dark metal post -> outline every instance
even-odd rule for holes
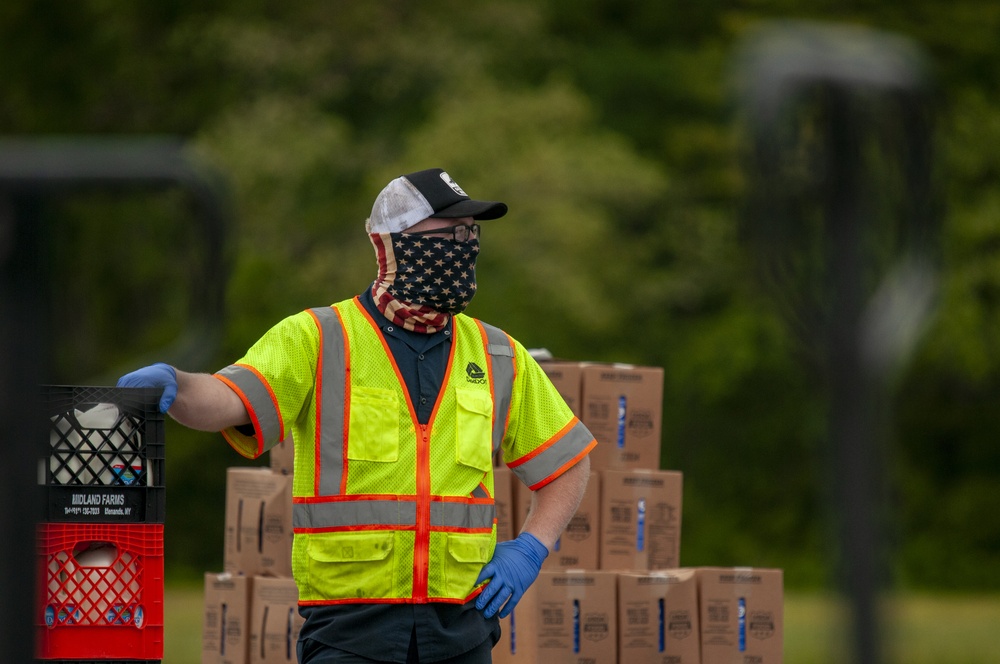
[[[188,365],[198,366],[209,357],[221,335],[223,299],[227,270],[224,242],[231,217],[228,195],[219,174],[187,155],[180,141],[160,138],[120,139],[0,140],[0,358],[0,542],[0,652],[5,662],[24,664],[33,661],[37,562],[34,531],[43,511],[37,479],[37,461],[44,456],[47,442],[37,387],[48,380],[49,333],[46,259],[51,240],[39,213],[47,200],[83,189],[159,188],[178,187],[189,192],[195,200],[200,233],[208,248],[202,273],[194,282],[191,332],[160,357],[185,358]]]
[[[878,664],[882,659],[877,595],[885,586],[884,554],[878,526],[884,510],[882,499],[884,440],[890,374],[912,350],[915,333],[928,314],[934,285],[930,273],[932,237],[929,182],[927,99],[920,56],[912,45],[893,36],[857,29],[796,23],[770,25],[750,40],[741,55],[740,81],[753,147],[752,163],[748,171],[752,199],[749,234],[755,240],[775,290],[814,355],[828,401],[834,507],[840,548],[838,562],[841,586],[849,600],[853,649],[848,660],[856,664]],[[886,153],[887,162],[900,165],[906,193],[902,220],[877,219],[872,191],[865,180],[872,172],[863,149],[876,149],[890,143],[899,151]],[[880,135],[874,109],[882,109],[897,116],[895,142]],[[881,233],[892,238],[878,247],[891,257],[877,256],[872,246]],[[807,255],[814,262],[802,270]]]
[[[32,571],[36,566],[34,525],[43,511],[36,482],[37,447],[31,441],[38,441],[42,430],[35,387],[43,378],[44,353],[46,329],[41,283],[44,277],[39,270],[39,259],[45,240],[43,228],[33,222],[37,214],[36,202],[0,188],[0,354],[0,434],[8,443],[0,446],[0,559],[0,651],[14,663],[30,662],[33,652],[33,611],[35,591]]]
[[[875,607],[877,590],[885,584],[879,569],[880,545],[876,523],[879,511],[877,484],[881,477],[876,430],[878,390],[864,364],[858,334],[867,297],[861,280],[866,267],[862,249],[863,206],[859,198],[864,188],[857,180],[862,175],[858,118],[852,117],[851,103],[844,91],[831,91],[828,107],[830,111],[827,143],[830,147],[828,200],[823,203],[827,212],[831,251],[830,279],[832,284],[828,352],[830,403],[830,438],[833,445],[834,495],[839,505],[839,530],[843,557],[841,582],[851,601],[853,630],[858,664],[874,664],[879,661],[879,615]]]

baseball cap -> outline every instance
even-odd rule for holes
[[[377,195],[369,221],[369,229],[371,233],[402,232],[428,217],[447,218],[471,217],[477,220],[498,219],[507,213],[507,205],[501,202],[472,200],[444,169],[432,168],[396,177]]]

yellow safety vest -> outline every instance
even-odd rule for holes
[[[427,425],[419,424],[403,380],[379,328],[357,298],[328,307],[312,309],[283,321],[252,347],[245,358],[215,374],[238,392],[247,405],[256,434],[250,437],[232,428],[222,433],[234,448],[248,456],[258,456],[285,435],[286,419],[295,430],[295,471],[293,485],[294,536],[292,566],[301,604],[465,602],[476,595],[475,580],[495,549],[496,531],[492,458],[502,447],[506,464],[533,490],[554,479],[588,453],[596,443],[523,348],[499,329],[464,315],[453,316],[451,353],[442,387]]]
[[[361,306],[351,302],[314,312],[323,331],[322,374],[318,389],[333,389],[337,394],[318,398],[326,407],[314,447],[316,473],[312,490],[294,496],[293,568],[302,604],[352,601],[465,602],[474,594],[475,579],[494,551],[496,539],[492,453],[494,439],[499,444],[506,413],[494,418],[494,402],[509,404],[513,375],[513,351],[506,335],[498,334],[491,345],[487,328],[466,317],[454,319],[454,350],[438,400],[427,425],[420,425],[398,370],[378,328]],[[468,366],[479,367],[472,379],[463,369]]]

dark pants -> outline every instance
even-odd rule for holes
[[[298,641],[297,648],[298,664],[392,664],[381,660],[371,659],[345,651],[308,639]],[[450,659],[440,660],[435,664],[492,664],[492,649],[500,635],[495,633],[480,644],[468,651]],[[411,634],[411,639],[406,662],[410,664],[419,664],[420,660],[416,645],[415,634]],[[372,636],[377,639],[377,634]]]

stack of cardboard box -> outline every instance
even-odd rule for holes
[[[782,664],[782,573],[781,569],[680,567],[683,474],[677,470],[661,470],[660,451],[664,369],[620,364],[548,360],[540,363],[569,406],[599,440],[591,455],[592,477],[580,507],[545,563],[540,575],[511,616],[503,620],[504,634],[492,653],[496,663],[635,664]],[[515,480],[512,492],[515,520],[510,537],[518,533],[531,504],[531,491]]]
[[[717,567],[683,568],[680,563],[683,474],[676,470],[660,470],[664,369],[592,362],[546,361],[540,363],[572,410],[594,434],[599,444],[591,454],[591,478],[580,506],[514,613],[502,621],[503,635],[493,651],[494,663],[513,664],[782,664],[783,580],[780,569]],[[292,450],[290,440],[271,451],[270,469],[230,468],[227,483],[224,573],[206,575],[202,664],[289,664],[295,661],[295,644],[302,621],[295,609],[297,594],[290,574]],[[500,462],[494,470],[498,541],[513,539],[519,532],[531,505],[532,493]]]
[[[202,642],[202,664],[292,664],[296,662],[296,641],[303,621],[297,611],[298,593],[291,575],[292,509],[292,448],[290,439],[272,450],[270,468],[234,467],[227,469],[227,482],[223,573],[205,573],[205,587]]]

